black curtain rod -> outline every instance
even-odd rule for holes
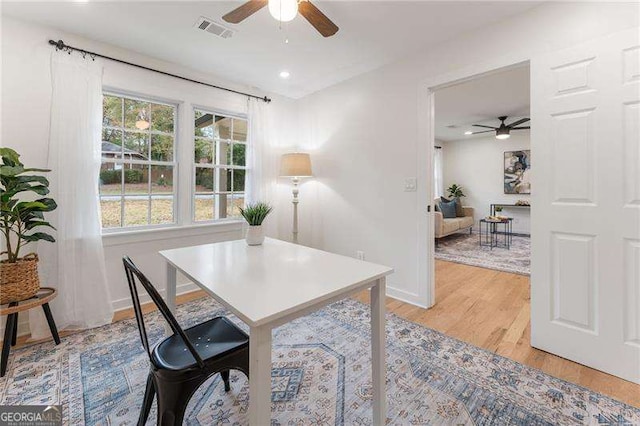
[[[88,51],[65,44],[62,40],[55,41],[53,40],[49,40],[49,44],[56,47],[56,51],[65,51],[70,54],[73,50],[81,53],[83,57],[89,56],[93,59],[98,57],[135,67],[172,77],[198,84],[233,93],[257,99],[267,103],[272,102],[270,98],[266,96],[262,97],[255,95],[238,91],[231,89],[210,84],[173,74],[129,62],[111,57]]]

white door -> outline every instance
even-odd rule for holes
[[[532,213],[531,344],[535,347],[640,384],[640,27],[554,53],[531,61],[531,145],[533,157]]]

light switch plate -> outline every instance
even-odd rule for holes
[[[414,176],[413,178],[407,178],[405,179],[404,190],[406,192],[415,192],[417,188],[417,180]]]

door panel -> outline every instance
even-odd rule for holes
[[[532,346],[640,384],[640,30],[635,28],[532,60],[531,67],[532,152],[535,157],[536,168],[532,188],[532,272],[531,276],[532,326]]]

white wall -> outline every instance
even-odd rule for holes
[[[638,25],[639,15],[637,4],[569,3],[550,3],[535,8],[523,15],[515,16],[504,22],[469,33],[395,63],[313,94],[300,101],[300,145],[312,152],[317,177],[312,191],[303,196],[302,206],[314,211],[314,222],[302,221],[301,239],[307,243],[330,251],[353,256],[356,250],[364,250],[367,259],[394,267],[396,272],[388,279],[389,294],[419,304],[428,305],[425,260],[417,255],[427,243],[418,229],[426,229],[426,207],[417,203],[421,192],[404,192],[404,178],[421,177],[420,185],[431,186],[429,158],[419,158],[418,153],[425,152],[426,138],[419,140],[418,135],[426,125],[426,109],[419,107],[418,91],[426,89],[422,85],[445,74],[474,69],[483,64],[515,63],[595,37]],[[425,205],[429,197],[423,195]]]
[[[0,139],[1,145],[15,149],[22,155],[22,162],[33,167],[46,167],[49,128],[51,93],[50,58],[54,49],[46,43],[50,39],[63,39],[66,43],[150,67],[216,84],[263,95],[258,89],[240,86],[172,64],[49,28],[35,25],[2,16],[2,35],[1,118]],[[192,109],[194,105],[236,113],[247,113],[247,101],[244,97],[109,61],[104,61],[104,86],[121,91],[177,102],[179,121],[177,139],[178,161],[186,166],[179,167],[179,180],[190,181],[192,170],[189,165],[193,160],[192,138],[193,132]],[[121,260],[123,255],[127,253],[160,289],[165,288],[164,262],[156,252],[165,249],[239,238],[243,236],[242,221],[228,224],[199,226],[181,229],[166,229],[123,235],[107,235],[103,237],[108,277],[114,308],[121,309],[131,305]],[[292,138],[288,117],[292,114],[293,102],[285,98],[274,96],[270,107],[276,131],[265,154],[271,157],[287,146]],[[179,219],[182,224],[189,224],[190,193],[182,190],[179,194]],[[279,219],[275,213],[270,220],[270,235],[278,237],[287,217]],[[275,183],[275,162],[271,160],[272,167],[265,170],[265,180]],[[179,281],[178,292],[190,290],[185,279]],[[24,332],[27,315],[21,315],[20,332]],[[285,216],[289,211],[277,208],[275,212]],[[279,187],[272,198],[277,205]]]
[[[464,199],[464,205],[473,207],[476,222],[489,214],[490,203],[499,203],[514,204],[518,199],[529,200],[530,196],[526,194],[504,194],[504,174],[503,170],[504,152],[509,151],[530,149],[530,142],[529,131],[513,131],[510,138],[506,140],[498,140],[494,136],[456,141],[443,142],[444,183],[445,189],[455,183],[462,186],[466,195]],[[517,233],[530,234],[530,213],[528,209],[517,208],[505,209],[502,214],[514,218],[513,231]],[[531,173],[535,173],[535,163],[532,163]]]

